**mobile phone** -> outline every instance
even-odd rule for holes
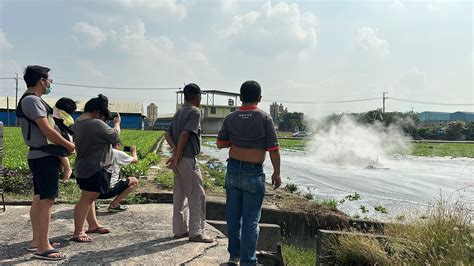
[[[130,152],[131,150],[130,146],[124,146],[124,151],[126,152]]]

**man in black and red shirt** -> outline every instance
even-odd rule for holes
[[[240,260],[241,264],[256,264],[256,246],[258,238],[259,229],[258,225],[265,192],[265,175],[263,171],[263,163],[268,150],[274,170],[272,181],[275,190],[281,185],[280,170],[280,158],[278,141],[272,119],[268,114],[257,108],[257,104],[261,101],[261,86],[255,81],[245,81],[240,88],[242,106],[237,111],[228,115],[225,119],[217,140],[217,147],[222,148],[230,148],[227,167],[226,182],[227,229],[229,242],[228,249],[230,256],[230,262],[236,263]]]

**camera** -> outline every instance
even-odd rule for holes
[[[118,113],[116,112],[111,112],[109,120],[114,120],[117,116],[118,118]]]
[[[124,151],[126,152],[130,152],[131,151],[131,147],[129,146],[124,146]]]

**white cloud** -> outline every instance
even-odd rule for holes
[[[119,54],[117,60],[124,61],[124,67],[138,75],[142,75],[145,73],[151,77],[159,76],[168,79],[172,78],[179,79],[190,77],[197,78],[201,76],[216,75],[216,71],[210,66],[209,61],[204,52],[205,46],[199,43],[187,42],[177,47],[175,42],[170,38],[166,36],[148,36],[146,32],[146,24],[142,21],[138,19],[130,23],[124,25],[117,29],[111,29],[107,31],[108,39],[112,48],[111,52]]]
[[[88,48],[97,48],[101,46],[101,44],[107,40],[106,34],[99,28],[91,25],[86,22],[81,21],[76,23],[73,28],[75,34],[74,39],[81,44]]]
[[[374,29],[366,26],[362,26],[358,31],[356,39],[357,46],[361,49],[368,51],[375,51],[377,54],[385,56],[390,54],[389,44],[387,40],[382,39],[377,36],[378,32],[377,28]]]
[[[0,28],[0,49],[4,51],[7,50],[12,49],[14,47],[8,40],[5,33],[4,34],[3,29]]]
[[[401,2],[403,1],[398,0],[394,0],[391,5],[392,8],[397,8],[401,9],[406,7],[405,3]]]
[[[178,20],[182,20],[186,17],[187,9],[185,5],[181,4],[176,0],[125,0],[116,2],[126,9],[148,15],[148,16],[157,18],[168,19],[174,18]]]
[[[237,0],[221,0],[217,3],[219,3],[221,11],[224,13],[233,13],[237,10],[239,6],[237,2]]]
[[[298,52],[316,45],[317,41],[316,36],[316,18],[311,12],[301,13],[299,6],[295,4],[279,3],[273,6],[271,2],[267,2],[257,11],[250,11],[244,14],[234,16],[232,24],[222,32],[225,39],[231,42],[231,45],[250,54],[267,54],[276,55],[287,52]]]

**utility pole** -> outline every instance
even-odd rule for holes
[[[16,75],[15,79],[16,83],[16,89],[15,104],[15,112],[18,104],[18,73],[15,73]],[[16,115],[15,118],[15,126],[18,126],[18,120]]]
[[[383,92],[383,110],[382,110],[384,115],[385,111],[385,103],[387,96],[386,98],[386,94],[390,93],[388,92]]]

